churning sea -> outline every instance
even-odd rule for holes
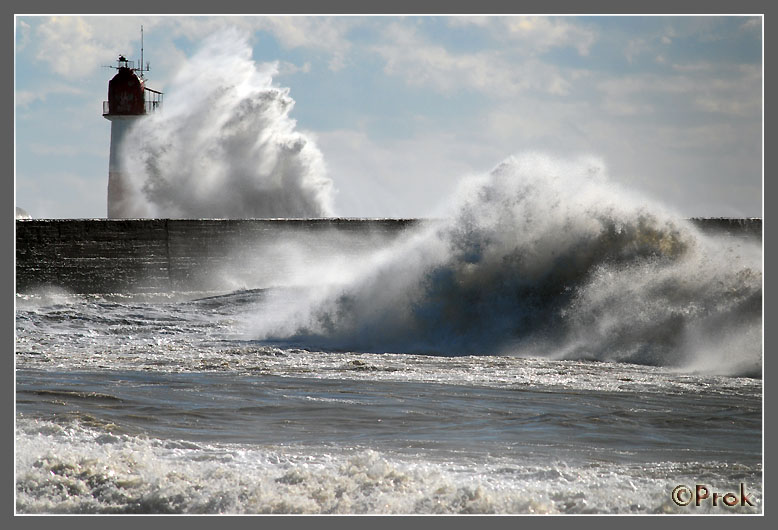
[[[18,513],[712,513],[761,512],[761,379],[684,373],[670,368],[626,363],[481,355],[451,357],[400,353],[325,352],[259,344],[236,337],[235,323],[263,297],[260,291],[205,299],[65,296],[29,297],[17,301],[16,506]],[[675,486],[705,484],[713,491],[738,493],[742,483],[754,506],[677,506],[670,497]]]
[[[17,513],[579,514],[583,513],[674,514],[762,513],[762,252],[760,239],[706,234],[676,216],[613,192],[566,169],[549,175],[510,160],[467,190],[447,221],[423,226],[378,252],[344,256],[335,245],[324,255],[312,255],[289,240],[269,272],[258,258],[256,279],[206,292],[78,294],[52,288],[16,296],[16,383],[15,488]]]

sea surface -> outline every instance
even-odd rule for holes
[[[132,296],[37,295],[17,297],[16,408],[16,510],[23,513],[761,513],[762,380],[758,378],[705,375],[629,363],[477,355],[453,357],[399,353],[324,352],[246,340],[239,331],[243,314],[259,308],[265,293],[260,290],[200,298],[196,293]],[[675,486],[705,484],[713,491],[739,493],[742,483],[754,507],[677,506],[670,496]]]
[[[507,160],[488,175],[465,184],[445,220],[412,230],[385,248],[351,255],[324,234],[315,251],[304,241],[284,241],[277,251],[259,255],[238,287],[226,272],[223,290],[154,293],[76,294],[52,286],[16,296],[16,509],[18,513],[574,514],[589,513],[750,514],[763,512],[762,247],[760,238],[704,233],[675,214],[609,184],[587,163],[561,165],[531,156]]]

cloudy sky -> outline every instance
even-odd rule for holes
[[[582,154],[600,157],[613,181],[659,200],[687,216],[762,216],[762,19],[758,17],[222,17],[123,17],[17,17],[15,23],[16,203],[37,218],[105,217],[110,125],[100,114],[117,55],[140,59],[140,25],[144,27],[144,59],[151,63],[148,86],[163,91],[205,38],[228,25],[248,33],[255,63],[278,62],[275,85],[290,88],[297,129],[315,139],[336,189],[335,211],[344,216],[431,216],[464,176],[486,172],[512,154],[538,150],[567,160]]]

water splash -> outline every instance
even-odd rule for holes
[[[727,373],[757,375],[761,370],[761,249],[757,243],[736,239],[714,239],[703,234],[676,213],[614,186],[608,179],[602,161],[589,157],[565,162],[534,153],[509,158],[487,175],[465,182],[452,203],[450,220],[431,224],[396,245],[343,271],[349,282],[307,291],[295,300],[271,300],[266,311],[254,321],[254,334],[261,339],[290,341],[312,347],[364,351],[451,354],[504,354],[630,362]]]
[[[318,217],[330,215],[332,211],[332,182],[327,175],[323,157],[313,141],[296,129],[296,122],[288,116],[294,105],[288,89],[273,86],[273,77],[278,72],[275,64],[255,64],[246,34],[230,28],[214,35],[204,41],[201,49],[184,65],[167,90],[163,110],[138,122],[129,133],[122,149],[122,166],[130,180],[125,196],[130,217],[192,218]]]
[[[690,513],[669,500],[667,483],[692,483],[702,472],[727,484],[745,480],[757,487],[762,473],[716,462],[663,462],[648,466],[597,461],[582,465],[553,458],[541,463],[497,455],[476,466],[466,460],[451,461],[410,457],[358,447],[337,448],[306,445],[302,450],[291,446],[247,447],[176,440],[162,440],[106,430],[112,426],[17,419],[16,504],[17,513],[99,513],[188,514],[227,513],[387,514],[528,513]],[[762,513],[763,498],[761,489],[752,492],[753,507],[733,507],[730,513]],[[703,513],[722,513],[723,508],[707,503],[696,509]],[[640,492],[640,502],[625,502],[624,495],[612,492]]]

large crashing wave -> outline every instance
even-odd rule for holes
[[[294,104],[288,89],[275,87],[272,83],[277,67],[273,64],[255,65],[246,35],[234,30],[226,30],[205,40],[202,47],[183,67],[166,91],[163,109],[137,123],[128,134],[121,153],[123,170],[129,179],[124,196],[128,216],[143,217],[192,218],[313,217],[330,215],[332,208],[332,183],[326,172],[322,155],[312,140],[296,130],[296,122],[288,116]]]
[[[723,239],[706,236],[676,214],[616,188],[608,181],[600,161],[590,158],[565,162],[532,153],[506,160],[487,175],[463,184],[449,220],[432,224],[371,259],[352,266],[342,284],[309,291],[290,303],[287,293],[272,301],[255,324],[255,334],[262,340],[291,340],[307,347],[382,352],[390,351],[441,354],[508,354],[618,361],[692,368],[725,373],[761,373],[761,249],[759,244],[736,238]]]

